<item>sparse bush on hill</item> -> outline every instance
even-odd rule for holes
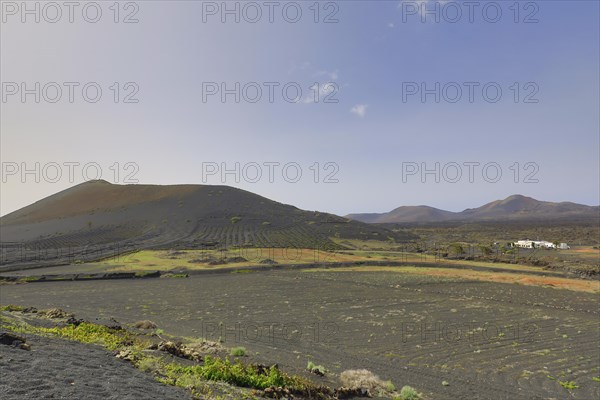
[[[418,400],[422,398],[420,394],[413,388],[409,386],[403,386],[400,392],[400,396],[396,399],[403,400]]]
[[[242,356],[246,356],[246,351],[245,347],[238,346],[240,347],[235,347],[231,349],[230,354],[233,356],[241,357]]]
[[[478,244],[478,248],[483,255],[488,256],[491,254],[492,254],[492,249],[488,246],[480,244],[479,246]]]
[[[458,243],[453,243],[448,246],[448,250],[458,256],[464,253],[464,249],[462,245]]]
[[[357,370],[349,370],[343,371],[340,375],[340,379],[343,385],[343,386],[354,389],[367,389],[372,395],[388,394],[396,389],[391,382],[382,380],[372,372],[365,369],[359,369]]]

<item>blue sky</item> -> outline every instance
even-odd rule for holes
[[[100,166],[105,180],[122,183],[126,172],[133,172],[141,184],[206,183],[236,186],[300,208],[338,213],[387,211],[401,205],[425,204],[456,211],[517,193],[552,201],[572,201],[596,205],[600,203],[599,3],[595,1],[554,1],[520,2],[516,24],[514,2],[478,2],[470,24],[464,2],[347,1],[319,3],[318,23],[314,23],[314,2],[297,2],[303,13],[297,24],[285,21],[281,10],[285,5],[293,18],[290,2],[279,2],[271,24],[265,2],[255,2],[264,14],[257,23],[237,22],[206,13],[216,3],[195,1],[139,1],[130,6],[122,1],[118,24],[113,22],[112,1],[100,3],[103,17],[96,23],[87,22],[76,9],[73,24],[64,17],[56,23],[20,19],[22,11],[2,5],[1,48],[1,153],[3,168],[1,215],[85,180],[80,168],[90,162]],[[7,94],[13,83],[34,87],[35,82],[80,82],[72,104],[64,92],[59,101],[35,103],[33,95]],[[256,82],[263,90],[263,99],[254,103],[229,95],[223,104],[218,93],[203,100],[203,86],[212,82],[230,87]],[[54,162],[61,166],[62,177],[52,182],[43,173],[21,176],[23,166],[32,169],[36,162],[50,171]],[[83,100],[79,87],[94,81],[103,89],[103,98],[95,104]],[[406,95],[408,83],[433,89],[439,81],[440,103],[430,94],[422,101],[420,94]],[[209,164],[231,168],[240,163],[240,177],[237,183],[233,174],[202,176]],[[404,175],[409,164],[432,169],[440,163],[439,183],[433,175]],[[298,102],[286,102],[280,88],[289,83],[299,86],[303,93]],[[502,97],[494,104],[483,97],[482,86],[492,84],[502,90]],[[123,103],[126,82],[136,83],[138,103]],[[241,172],[245,166],[251,172],[255,162],[262,167],[262,179],[255,183]],[[407,13],[413,7],[440,8],[440,22],[436,22],[431,14]],[[280,171],[286,163],[302,170],[298,183]],[[497,181],[481,174],[485,164],[503,173]],[[267,101],[265,82],[278,83],[273,102]],[[278,163],[272,183],[266,178],[268,162]],[[324,103],[327,92],[335,84],[337,103]],[[78,162],[72,182],[66,175],[68,162]],[[471,183],[464,163],[478,163]],[[454,98],[453,85],[461,86],[462,96],[455,104],[447,100]],[[123,24],[124,16],[134,11],[139,23]],[[475,84],[473,102],[468,101],[466,81]],[[112,83],[119,82],[119,102],[113,102]],[[452,183],[455,165],[461,166],[462,178]],[[458,6],[464,14],[453,24],[450,20]],[[324,23],[323,19],[333,11],[336,23]],[[496,23],[489,22],[498,8],[503,12]],[[314,82],[320,91],[315,103]],[[115,178],[115,161],[121,174]],[[138,167],[125,169],[127,161]],[[523,22],[528,17],[537,23]],[[518,86],[518,101],[513,100]]]

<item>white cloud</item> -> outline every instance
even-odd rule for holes
[[[339,90],[338,85],[332,82],[328,82],[323,84],[317,83],[310,87],[310,93],[301,101],[305,104],[309,104],[323,101],[324,97],[330,95],[334,97]]]
[[[333,71],[330,71],[322,70],[315,73],[315,76],[326,76],[333,81],[338,79],[338,71],[337,69]]]
[[[357,104],[351,108],[350,112],[362,118],[366,115],[366,113],[368,105],[364,104]]]
[[[313,78],[326,77],[311,85],[307,94],[299,101],[304,104],[311,104],[321,102],[325,100],[329,102],[336,100],[340,85],[336,82],[339,77],[339,70],[337,69],[331,71],[327,70],[318,70],[309,62],[307,61],[299,65],[294,64],[288,72],[290,74],[301,74],[305,78],[309,78],[314,79],[311,83],[317,80]]]

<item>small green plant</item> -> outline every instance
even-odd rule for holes
[[[392,382],[392,381],[389,380],[385,382],[385,387],[386,391],[390,392],[394,392],[396,390],[395,386]]]
[[[309,361],[307,365],[307,370],[318,375],[322,375],[321,376],[325,375],[326,371],[326,369],[321,365],[317,365],[315,364],[311,361]]]
[[[566,389],[571,390],[575,389],[579,387],[574,381],[558,381],[561,386]]]
[[[245,347],[244,347],[238,346],[240,347],[235,347],[231,349],[230,354],[230,355],[238,357],[246,356],[246,351]]]
[[[234,224],[240,221],[242,218],[238,216],[235,216],[230,218],[231,223]]]
[[[413,388],[410,386],[403,386],[400,392],[400,395],[399,400],[417,400],[421,399],[421,395]]]
[[[592,377],[592,380],[596,382],[600,382],[600,377]]]

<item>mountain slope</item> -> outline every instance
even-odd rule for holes
[[[370,223],[402,223],[425,222],[460,221],[505,220],[552,219],[577,218],[599,218],[600,206],[590,206],[567,202],[561,202],[557,203],[541,201],[521,195],[512,195],[503,200],[496,200],[477,208],[467,209],[461,212],[452,212],[426,206],[407,206],[399,207],[387,213],[375,214],[351,214],[346,217],[359,221]]]
[[[424,220],[439,220],[439,221],[451,219],[454,213],[427,206],[420,205],[422,206],[401,206],[387,213],[379,214],[375,213],[367,214],[351,214],[347,215],[348,218],[359,221],[369,223],[385,223],[398,221],[407,222],[416,222]]]
[[[301,210],[293,206],[279,203],[246,191],[226,186],[194,185],[116,185],[101,181],[90,181],[60,192],[0,218],[0,231],[3,249],[11,246],[52,250],[70,248],[107,248],[117,252],[153,247],[181,247],[190,248],[242,246],[332,248],[339,247],[329,238],[334,237],[356,239],[393,239],[399,242],[413,239],[412,235],[354,221],[331,214]]]

